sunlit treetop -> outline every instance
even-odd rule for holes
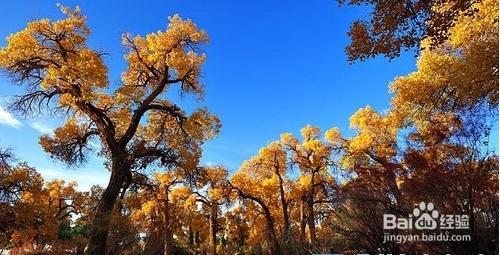
[[[360,5],[367,5],[370,9],[370,13],[369,18],[356,20],[352,25],[348,34],[351,39],[351,43],[346,49],[349,61],[364,60],[379,55],[383,55],[390,58],[394,58],[400,55],[402,51],[406,51],[419,46],[421,40],[428,39],[432,46],[438,45],[447,39],[456,23],[458,16],[465,15],[471,17],[476,13],[476,9],[470,6],[477,1],[461,0],[456,1],[446,0],[432,1],[420,0],[338,0],[339,4]]]
[[[95,98],[99,90],[108,86],[107,68],[102,61],[101,54],[87,47],[86,43],[90,30],[86,24],[86,18],[81,14],[79,9],[71,10],[66,7],[61,7],[62,12],[66,15],[65,19],[54,21],[46,19],[30,22],[25,29],[10,35],[7,39],[7,47],[0,49],[0,66],[8,71],[12,78],[29,86],[27,90],[35,94],[25,100],[39,100],[43,99],[47,100],[56,95],[60,95],[59,104],[64,105],[70,104],[75,97],[84,100],[91,100]],[[34,107],[29,101],[20,101],[19,110],[30,111],[29,106]]]
[[[454,27],[450,28],[448,38],[441,44],[431,48],[431,41],[427,39],[422,41],[423,50],[417,62],[417,70],[405,76],[398,77],[391,83],[390,88],[395,94],[392,100],[392,107],[420,125],[428,123],[429,116],[436,114],[474,112],[473,108],[482,107],[490,108],[495,116],[498,100],[498,0],[487,0],[476,3],[472,6],[476,11],[474,16],[467,15],[467,12],[462,12],[457,17]],[[437,12],[446,11],[448,6],[437,8]]]
[[[125,58],[128,63],[128,68],[122,75],[124,86],[119,92],[125,96],[130,96],[132,100],[137,96],[146,91],[148,87],[154,87],[163,81],[157,78],[171,79],[182,82],[181,87],[183,91],[196,93],[202,95],[204,91],[203,87],[199,82],[200,68],[205,60],[205,55],[197,53],[200,44],[208,42],[207,34],[203,31],[198,29],[190,20],[184,21],[177,14],[169,18],[169,24],[165,32],[160,31],[150,34],[145,37],[137,36],[132,38],[128,33],[123,36],[123,43],[129,51]],[[143,83],[146,87],[140,86]]]
[[[316,171],[321,170],[325,172],[331,163],[331,157],[333,152],[337,147],[340,140],[340,134],[338,129],[332,128],[325,133],[325,140],[322,139],[320,129],[309,125],[308,125],[300,130],[302,138],[302,141],[295,137],[290,133],[285,133],[280,136],[280,142],[284,147],[284,149],[290,153],[292,162],[298,165],[301,170],[305,172]]]
[[[196,185],[199,189],[195,192],[198,197],[199,201],[207,205],[213,205],[221,203],[223,199],[227,197],[229,192],[229,188],[227,184],[228,171],[222,166],[209,166],[203,167],[203,171],[201,171],[199,178],[197,178]]]
[[[333,144],[337,144],[342,142],[342,138],[341,136],[340,129],[336,127],[333,127],[325,132],[324,137],[325,135],[325,140]]]
[[[368,106],[360,109],[350,117],[350,127],[357,132],[352,138],[344,140],[342,144],[345,152],[341,160],[342,165],[348,169],[352,169],[356,164],[365,162],[371,158],[387,161],[396,156],[398,147],[397,140],[398,132],[403,124],[403,118],[399,115],[392,112],[384,115],[380,114]]]
[[[181,93],[190,93],[202,98],[205,88],[200,82],[200,70],[206,56],[200,52],[202,45],[208,42],[208,35],[191,21],[182,19],[177,15],[170,17],[166,30],[143,36],[122,35],[126,51],[127,68],[122,74],[122,82],[113,93],[108,93],[108,73],[103,61],[103,54],[88,47],[86,42],[91,30],[87,27],[86,20],[78,8],[73,10],[66,7],[61,7],[62,12],[67,16],[63,19],[55,21],[47,19],[30,22],[25,29],[8,37],[6,47],[0,49],[0,67],[15,81],[26,88],[26,93],[15,98],[9,107],[23,114],[39,113],[41,110],[71,112],[76,113],[64,125],[56,129],[53,136],[43,136],[40,142],[45,150],[54,157],[69,164],[77,164],[85,162],[87,152],[94,147],[89,145],[97,138],[101,141],[103,153],[111,159],[113,155],[126,157],[127,165],[142,168],[157,160],[164,165],[174,165],[192,169],[197,165],[201,152],[200,146],[202,142],[217,135],[220,127],[219,119],[203,108],[188,114],[164,96],[173,85],[179,85]]]
[[[290,133],[285,133],[280,136],[280,144],[287,153],[289,165],[296,167],[300,170],[300,174],[295,182],[292,183],[293,188],[291,194],[294,198],[300,200],[308,197],[307,201],[312,204],[328,200],[329,193],[336,185],[336,181],[333,175],[334,169],[334,158],[341,148],[345,147],[345,140],[341,136],[338,128],[331,128],[324,133],[324,137],[321,136],[321,132],[319,128],[308,125],[300,130],[302,140],[295,137]],[[309,209],[312,214],[314,210]]]
[[[289,161],[287,152],[282,144],[278,141],[274,141],[259,150],[258,154],[243,163],[239,169],[235,172],[231,178],[232,185],[237,188],[241,195],[252,197],[251,199],[257,199],[266,204],[270,207],[277,206],[278,200],[276,194],[279,194],[280,190],[289,185],[288,181]]]

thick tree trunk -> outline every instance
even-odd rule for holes
[[[274,221],[268,208],[267,207],[263,207],[264,213],[266,220],[268,240],[270,246],[271,254],[282,254],[281,252],[281,248],[277,238],[276,235],[274,228]]]
[[[300,207],[300,216],[299,220],[300,224],[300,238],[301,244],[304,248],[305,247],[306,241],[305,230],[306,226],[306,222],[305,207],[304,200],[302,199]]]
[[[316,177],[316,173],[314,170],[311,175],[311,189],[309,193],[308,192],[306,201],[307,217],[307,222],[309,233],[309,245],[312,253],[316,247],[316,237],[315,220],[314,203],[315,187],[316,183],[315,181]]]
[[[173,235],[171,231],[170,230],[166,230],[166,233],[164,234],[163,247],[163,255],[168,255],[173,254]]]
[[[90,230],[89,239],[86,253],[90,255],[102,255],[106,254],[106,242],[109,230],[110,219],[112,211],[123,183],[129,170],[125,164],[124,166],[124,161],[116,160],[118,161],[113,161],[113,164],[109,183],[103,193],[98,205]]]
[[[307,216],[308,214],[307,220],[307,224],[309,232],[309,244],[312,252],[315,248],[316,244],[316,233],[315,224],[314,205],[313,199],[314,198],[310,197],[307,202]]]
[[[291,252],[290,248],[291,250],[292,236],[290,230],[290,223],[288,211],[288,206],[286,198],[284,186],[284,182],[281,176],[278,172],[277,175],[278,175],[280,182],[280,199],[282,211],[282,214],[284,222],[284,230],[282,236],[284,242],[283,249],[283,250],[285,254],[290,254]]]
[[[284,223],[284,224],[285,231],[288,235],[290,227],[290,222],[288,212],[288,206],[285,193],[284,182],[281,176],[279,175],[278,175],[280,182],[280,198]]]
[[[210,220],[210,235],[209,239],[210,247],[210,254],[212,255],[216,255],[217,251],[217,240],[216,238],[218,225],[217,227],[217,216],[218,218],[217,212],[218,210],[217,205],[210,205],[210,216],[209,214]]]
[[[409,212],[410,208],[407,203],[405,198],[404,198],[402,193],[399,187],[398,187],[395,174],[392,172],[390,172],[394,170],[390,170],[386,175],[386,177],[388,184],[389,188],[391,192],[394,196],[396,200],[396,204],[397,204],[400,210],[404,211]]]
[[[164,249],[163,253],[164,255],[168,255],[173,254],[173,233],[171,229],[170,219],[170,207],[169,192],[169,188],[165,189],[164,200],[163,215],[162,213],[163,221],[163,229],[159,232],[162,233],[163,239]]]
[[[193,247],[194,245],[194,234],[192,228],[192,226],[190,225],[188,225],[188,240],[189,238],[188,243],[190,247]]]
[[[239,227],[237,243],[238,251],[243,251],[243,247],[245,246],[245,234],[243,230]]]

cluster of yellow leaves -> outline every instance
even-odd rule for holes
[[[298,194],[303,194],[311,189],[312,185],[311,175],[302,175],[300,176],[299,176],[295,184],[295,186],[297,189]]]
[[[87,127],[83,124],[79,123],[77,119],[73,118],[69,118],[66,123],[62,126],[54,130],[53,136],[45,135],[41,136],[39,142],[43,149],[47,152],[51,153],[52,156],[69,163],[73,163],[76,155],[77,158],[78,155],[71,152],[71,150],[75,150],[75,152],[80,149],[86,148],[86,145],[88,137],[86,137],[87,131]]]
[[[262,186],[263,182],[266,178],[252,170],[254,166],[252,161],[245,161],[237,172],[234,173],[231,179],[233,185],[239,188],[247,193],[261,197],[265,197],[276,192],[276,187],[272,187],[272,190],[266,189]]]
[[[39,174],[35,172],[35,170],[25,165],[20,165],[15,167],[11,170],[6,173],[3,173],[3,167],[0,167],[2,177],[0,180],[0,186],[5,187],[13,186],[15,184],[21,185],[22,184],[27,184],[27,187],[31,187],[31,191],[36,190],[36,187],[41,187],[43,180]]]
[[[169,171],[169,172],[154,173],[154,180],[157,187],[152,190],[141,190],[136,196],[137,201],[134,204],[138,205],[138,208],[133,208],[131,216],[132,220],[138,224],[141,228],[151,231],[158,227],[156,224],[160,223],[166,226],[170,226],[175,219],[183,215],[188,215],[188,212],[194,210],[196,207],[196,199],[195,197],[188,187],[181,185],[182,177],[181,173],[178,171]],[[173,218],[167,218],[169,214]]]
[[[287,154],[280,142],[272,142],[267,146],[260,149],[258,154],[249,160],[245,161],[237,172],[233,175],[232,180],[233,184],[248,193],[263,200],[267,200],[279,191],[280,185],[284,185],[287,183],[280,183],[280,178],[285,182],[287,178],[286,174],[288,170],[287,161]]]
[[[185,131],[189,134],[189,136],[198,141],[205,141],[213,138],[218,135],[221,127],[220,121],[218,117],[209,113],[208,109],[204,108],[201,108],[190,115],[190,116],[185,123],[183,127]]]
[[[392,156],[396,153],[395,148],[398,131],[403,124],[396,114],[381,115],[368,106],[361,109],[351,116],[350,121],[350,127],[355,129],[359,132],[348,142],[348,149],[351,154],[360,154],[370,151],[378,155],[383,155]]]
[[[212,203],[220,203],[227,194],[228,187],[226,182],[228,174],[226,169],[221,166],[216,166],[214,167],[206,167],[204,170],[205,175],[201,181],[203,186],[205,186],[208,188],[207,199]]]
[[[428,121],[431,125],[421,125],[417,133],[410,135],[410,139],[420,141],[427,145],[436,144],[441,142],[445,139],[450,137],[461,130],[462,124],[459,118],[455,115],[451,113],[439,113],[432,116],[430,116]]]
[[[41,186],[32,186],[21,192],[21,199],[14,209],[16,214],[15,217],[16,226],[23,226],[13,230],[11,240],[16,248],[13,252],[35,252],[37,251],[42,252],[46,249],[45,244],[53,245],[53,249],[59,243],[58,236],[61,226],[67,225],[71,216],[79,212],[85,201],[85,195],[76,190],[76,182],[65,183],[63,180],[55,180],[45,183],[42,187],[42,183],[39,180],[34,183]]]
[[[252,159],[258,166],[255,170],[260,172],[260,174],[269,176],[272,175],[278,175],[278,174],[282,176],[286,175],[287,169],[287,154],[283,147],[283,145],[278,142],[271,142],[268,146],[261,148],[257,156]]]
[[[65,7],[60,8],[67,15],[66,19],[51,21],[46,19],[30,22],[25,29],[9,36],[7,40],[7,46],[0,50],[0,66],[15,72],[22,67],[19,63],[24,63],[40,69],[44,69],[44,74],[41,78],[35,74],[24,78],[41,79],[41,89],[48,91],[61,90],[60,105],[74,105],[76,100],[90,100],[94,99],[99,88],[105,88],[108,84],[107,69],[98,53],[88,48],[85,44],[90,31],[86,25],[86,20],[79,9],[71,10]],[[75,93],[75,86],[80,92]],[[80,95],[75,97],[76,93]]]
[[[155,173],[154,177],[157,182],[159,183],[160,187],[160,188],[164,188],[168,189],[172,186],[179,182],[181,178],[178,173],[179,172],[173,171],[167,171],[169,172]]]
[[[313,197],[321,197],[319,188],[313,189],[323,184],[328,185],[334,185],[335,181],[329,170],[333,149],[333,145],[339,143],[341,139],[339,130],[335,128],[330,129],[325,135],[326,142],[320,139],[320,129],[309,125],[301,129],[302,141],[295,137],[290,133],[285,133],[281,135],[280,141],[270,143],[269,145],[260,149],[258,154],[249,160],[245,161],[237,172],[232,176],[231,180],[232,184],[240,189],[245,193],[258,198],[265,202],[269,207],[278,210],[275,213],[279,214],[280,203],[278,195],[282,187],[285,191],[285,196],[292,196],[300,200],[304,194],[313,194]],[[295,181],[290,180],[288,174],[291,162],[300,169],[301,173]]]
[[[135,139],[144,142],[153,146],[157,144],[165,144],[179,155],[180,164],[185,169],[193,169],[198,165],[201,154],[201,144],[205,141],[210,139],[217,135],[221,127],[220,120],[216,116],[209,113],[207,109],[203,108],[194,112],[183,121],[181,126],[177,118],[167,113],[161,112],[151,112],[148,117],[148,121],[147,125],[141,126]]]
[[[426,119],[429,114],[441,111],[454,111],[484,103],[496,108],[498,101],[498,0],[485,0],[474,3],[470,8],[478,10],[472,17],[465,12],[459,14],[455,24],[449,31],[449,38],[441,45],[430,47],[431,42],[427,39],[422,42],[423,50],[417,62],[417,71],[402,77],[398,77],[391,83],[390,88],[395,94],[392,103],[393,107],[421,125],[428,124]],[[446,11],[447,5],[435,8],[437,12]]]
[[[199,30],[191,20],[183,20],[177,15],[170,17],[168,27],[165,32],[160,31],[148,35],[144,38],[139,36],[132,38],[128,35],[123,35],[123,44],[129,49],[129,53],[125,57],[128,63],[128,70],[122,74],[122,80],[126,86],[134,86],[138,84],[151,84],[156,85],[161,81],[152,79],[159,73],[171,79],[183,79],[190,76],[190,85],[181,88],[185,91],[193,92],[203,94],[203,88],[198,82],[201,66],[205,60],[205,55],[196,53],[196,46],[209,40],[206,32]],[[170,77],[171,73],[175,77]],[[123,92],[128,93],[125,89]]]
[[[327,169],[333,149],[334,149],[333,144],[329,140],[341,134],[335,134],[339,131],[337,129],[333,129],[328,134],[327,142],[320,140],[320,129],[309,125],[301,129],[301,133],[303,141],[300,144],[299,140],[289,133],[282,134],[280,142],[284,145],[286,149],[290,151],[292,155],[292,161],[297,163],[303,173],[322,170],[323,172]]]
[[[132,115],[132,111],[130,109],[126,108],[119,108],[117,109],[109,112],[109,118],[114,122],[116,131],[116,135],[119,137],[123,135],[129,126]]]
[[[76,138],[81,137],[86,133],[82,126],[78,124],[76,119],[70,118],[63,126],[58,128],[54,130],[54,136],[50,137],[47,135],[41,136],[40,143],[46,151],[50,151],[54,141],[62,141],[67,142],[71,140]]]
[[[319,128],[313,127],[311,125],[307,125],[307,126],[301,129],[300,131],[304,141],[309,141],[314,140],[319,138],[320,132]]]
[[[336,144],[341,143],[342,139],[341,134],[339,128],[335,127],[330,129],[325,132],[325,140],[333,144]]]

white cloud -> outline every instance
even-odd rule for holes
[[[211,161],[207,161],[206,163],[205,161],[205,165],[209,167],[211,167],[217,165],[216,163]]]
[[[43,134],[50,135],[54,134],[53,133],[53,128],[51,128],[42,123],[38,122],[29,123],[31,124],[29,125],[34,129],[38,131]]]
[[[0,124],[2,124],[16,128],[22,126],[21,122],[19,121],[10,114],[10,113],[0,106]]]

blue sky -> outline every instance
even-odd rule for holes
[[[93,47],[110,53],[104,60],[110,66],[110,84],[117,84],[125,65],[120,36],[126,32],[143,35],[166,28],[167,17],[179,12],[181,17],[191,19],[210,34],[210,43],[205,49],[208,59],[203,70],[203,81],[206,86],[206,96],[203,102],[195,102],[189,97],[182,98],[171,92],[176,100],[190,110],[195,106],[206,106],[221,118],[223,126],[220,136],[204,146],[203,164],[223,164],[234,170],[246,159],[255,154],[259,148],[278,138],[280,133],[291,132],[298,134],[301,127],[310,124],[324,129],[338,126],[344,134],[349,134],[348,119],[358,108],[368,105],[380,111],[388,109],[390,97],[387,84],[398,75],[404,75],[415,69],[415,59],[412,51],[390,62],[382,57],[349,65],[343,48],[350,43],[346,33],[352,20],[368,15],[367,10],[360,7],[339,7],[335,0],[291,1],[180,1],[155,1],[59,1],[64,5],[72,6],[79,5],[86,16],[92,32],[88,43]],[[50,159],[40,148],[37,137],[42,133],[50,133],[62,120],[45,116],[41,118],[26,120],[0,111],[0,120],[4,120],[0,127],[0,145],[12,147],[20,159],[24,160],[36,167],[46,179],[59,178],[79,180],[82,190],[93,184],[107,184],[107,172],[102,165],[102,160],[94,157],[82,168],[70,169]],[[5,37],[23,28],[28,21],[47,17],[53,19],[62,17],[54,1],[11,1],[4,4],[0,24],[0,45],[5,45]],[[0,79],[0,97],[4,100],[18,92],[6,79]]]

